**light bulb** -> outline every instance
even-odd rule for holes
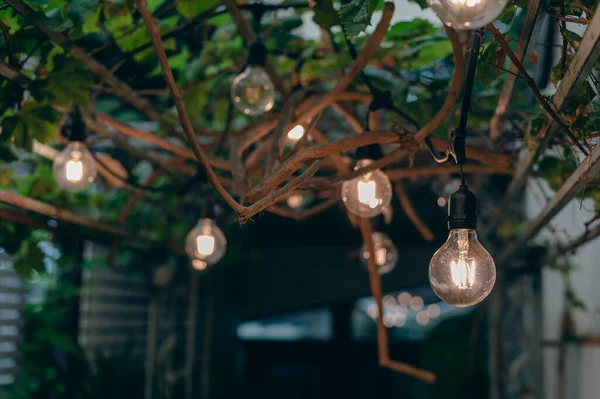
[[[275,99],[275,91],[274,86],[270,78],[262,66],[258,65],[248,65],[246,69],[234,79],[231,88],[231,98],[236,108],[245,114],[254,116],[263,114],[268,111],[273,107]]]
[[[363,217],[373,217],[382,213],[385,207],[390,204],[392,196],[392,189],[390,181],[386,174],[378,169],[351,180],[345,181],[342,186],[342,199],[348,210],[355,215]],[[371,164],[373,161],[369,159],[360,159],[354,169],[356,170]]]
[[[288,139],[296,141],[299,141],[303,137],[305,132],[305,128],[301,125],[296,125],[295,127],[290,130],[287,134]]]
[[[496,268],[492,257],[478,241],[476,231],[472,229],[452,229],[446,242],[434,255],[429,266],[429,277],[432,290],[445,302],[456,307],[466,307],[475,305],[487,297],[493,289],[496,278]]]
[[[300,194],[294,194],[289,197],[288,197],[286,201],[288,206],[293,209],[301,208],[304,204],[304,197]]]
[[[398,251],[391,239],[381,232],[373,232],[372,237],[375,255],[374,259],[378,269],[379,274],[382,275],[391,272],[396,266],[398,258]],[[360,252],[360,262],[368,269],[369,260],[372,256],[364,244],[362,245]]]
[[[446,25],[460,30],[481,28],[495,20],[501,13],[507,5],[508,0],[428,0],[432,9],[442,21]]]
[[[215,264],[221,260],[225,253],[227,242],[225,237],[222,231],[216,224],[214,220],[209,218],[201,218],[196,225],[188,234],[186,240],[186,251],[192,262],[193,267],[198,270],[204,270],[207,266]]]
[[[53,165],[53,175],[58,185],[63,189],[75,192],[83,190],[93,182],[97,173],[97,168],[95,160],[92,155],[86,147],[84,143],[77,141],[72,141],[55,157]]]

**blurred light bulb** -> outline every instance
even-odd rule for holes
[[[430,314],[425,311],[419,311],[416,316],[416,321],[419,325],[424,326],[428,324],[430,320]]]
[[[186,251],[190,259],[192,259],[192,264],[195,269],[202,270],[208,266],[215,264],[222,259],[225,253],[227,242],[223,233],[212,218],[201,218],[196,225],[188,234],[186,240]]]
[[[480,302],[488,296],[494,287],[496,276],[496,270],[494,262],[491,256],[479,242],[475,230],[469,229],[452,229],[447,241],[434,255],[429,266],[429,277],[432,289],[443,301],[453,306],[462,307],[472,306]]]
[[[414,296],[410,301],[410,306],[413,310],[418,311],[422,309],[424,305],[424,302],[422,298],[418,296]]]
[[[507,5],[508,0],[429,0],[430,7],[442,21],[445,25],[458,29],[475,29],[483,27],[489,23],[493,22],[501,13]]]
[[[305,133],[305,128],[301,125],[297,125],[289,131],[287,135],[287,137],[291,140],[299,141],[303,137]]]
[[[438,304],[432,304],[427,307],[427,311],[431,318],[436,318],[441,314],[441,310]]]
[[[300,194],[294,194],[289,197],[288,197],[286,201],[288,206],[293,209],[300,208],[304,203],[304,197]]]
[[[345,181],[342,186],[342,199],[348,210],[355,215],[363,217],[373,217],[382,213],[385,207],[390,204],[392,196],[392,189],[390,181],[386,174],[380,170],[376,170],[351,180]],[[373,161],[369,159],[363,159],[358,161],[354,169],[357,170],[371,164]]]
[[[263,114],[268,111],[273,107],[275,99],[275,91],[274,86],[270,78],[262,66],[256,65],[248,65],[248,67],[240,74],[234,78],[231,88],[231,98],[236,108],[245,114],[254,116]]]
[[[405,306],[405,307],[409,305],[412,298],[412,296],[410,293],[406,292],[402,292],[398,297],[398,302],[401,306]]]
[[[75,192],[83,190],[93,182],[97,173],[97,168],[96,163],[92,155],[86,147],[84,143],[77,141],[72,141],[55,157],[53,165],[53,175],[58,185],[63,189]]]
[[[198,259],[193,259],[192,261],[192,265],[195,270],[205,270],[207,267],[208,266],[206,262],[202,260]]]
[[[380,232],[372,232],[372,238],[375,251],[375,262],[378,268],[379,275],[382,275],[391,272],[396,266],[398,258],[398,252],[396,247],[392,241],[384,234]],[[371,256],[364,243],[360,251],[360,259],[362,264],[368,269],[369,260]]]

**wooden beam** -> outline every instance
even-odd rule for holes
[[[552,103],[553,107],[560,112],[566,107],[569,101],[577,92],[586,81],[595,63],[600,57],[600,13],[596,13],[590,23],[574,57],[570,64],[566,73],[559,86]],[[549,143],[558,129],[558,125],[548,119],[537,136],[539,143],[533,150],[529,150],[525,158],[521,161],[513,180],[508,188],[499,210],[486,227],[484,231],[493,232],[498,227],[504,214],[508,211],[509,204],[514,201],[526,182],[528,176],[539,158],[545,151]]]
[[[147,100],[138,95],[132,88],[117,78],[103,65],[87,54],[84,50],[77,46],[63,34],[52,30],[48,28],[49,24],[47,18],[41,13],[36,12],[23,0],[5,0],[5,2],[32,24],[48,36],[51,41],[62,48],[72,56],[87,66],[91,72],[98,76],[104,82],[113,88],[115,95],[130,103],[143,114],[151,120],[159,123],[165,130],[170,131],[174,130],[172,124],[162,117],[165,113],[154,106]]]
[[[52,205],[5,190],[0,190],[0,202],[41,214],[73,224],[90,228],[117,236],[145,243],[164,248],[174,253],[181,254],[185,254],[183,246],[176,246],[160,241],[148,238],[119,228],[107,223],[87,218],[66,210],[58,208]]]
[[[497,263],[499,266],[503,264],[513,256],[522,247],[556,216],[559,212],[585,188],[589,178],[594,176],[600,172],[600,145],[596,145],[591,153],[583,160],[579,166],[561,187],[536,218],[528,224],[527,229],[502,252],[497,259]]]
[[[523,63],[527,58],[534,47],[546,14],[545,10],[548,6],[550,0],[530,0],[526,9],[519,38],[514,52],[518,59]],[[501,95],[498,102],[495,113],[490,125],[491,130],[490,137],[492,142],[498,139],[502,131],[503,120],[511,100],[518,78],[518,68],[513,64],[509,70],[514,74],[508,74],[504,83]]]

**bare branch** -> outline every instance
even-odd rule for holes
[[[418,142],[422,142],[427,136],[431,135],[448,116],[461,93],[464,80],[466,62],[463,49],[459,39],[455,31],[451,28],[444,26],[447,34],[452,44],[454,55],[454,67],[451,84],[445,102],[438,112],[430,122],[424,126],[415,134],[414,139]]]
[[[114,226],[97,220],[89,219],[71,212],[34,199],[29,198],[4,190],[0,190],[0,201],[7,204],[48,216],[55,219],[82,226],[89,227],[96,230],[137,241],[146,243],[166,249],[174,253],[184,254],[184,248],[167,244],[163,241],[158,241],[123,230]]]
[[[580,143],[568,125],[566,124],[561,115],[554,110],[546,100],[537,87],[534,81],[520,61],[512,51],[504,39],[502,35],[492,24],[488,24],[488,28],[492,33],[498,43],[509,57],[517,68],[520,74],[524,79],[538,100],[540,104],[546,112],[557,124],[574,144],[579,148],[581,152],[587,155],[588,153],[587,149]]]
[[[313,159],[319,159],[324,157],[333,153],[337,153],[351,149],[376,143],[391,143],[399,140],[399,136],[396,132],[386,131],[377,131],[375,132],[366,132],[360,135],[348,137],[334,141],[328,144],[311,146],[301,151],[289,158],[268,178],[248,192],[247,197],[249,201],[255,200],[266,193],[271,191],[284,181],[303,165],[306,160]]]
[[[375,262],[375,257],[371,256],[368,261],[368,269],[371,292],[377,306],[378,312],[378,316],[376,320],[377,326],[377,340],[379,365],[417,378],[427,383],[432,384],[436,378],[435,374],[415,367],[410,365],[394,361],[390,359],[389,352],[388,336],[386,328],[383,323],[383,296],[382,291],[381,278],[378,272],[378,268]],[[372,254],[375,253],[375,250],[372,238],[372,232],[371,221],[366,218],[360,218],[359,224],[362,238],[367,250]]]
[[[145,0],[134,0],[143,19],[151,38],[164,77],[178,112],[179,118],[185,133],[200,164],[204,170],[209,181],[221,197],[232,209],[238,213],[245,211],[244,207],[235,201],[235,200],[223,186],[211,166],[209,160],[200,146],[196,139],[193,127],[189,118],[179,90],[174,79],[172,71],[168,63],[168,59],[166,55],[160,33],[153,21],[152,16],[148,8]]]
[[[318,170],[321,161],[316,159],[308,169],[295,179],[291,181],[280,189],[273,191],[268,195],[259,201],[248,207],[239,215],[238,220],[242,223],[246,221],[256,214],[264,210],[278,201],[285,198],[290,195],[301,185],[312,177]]]
[[[315,116],[333,103],[339,95],[346,91],[348,87],[357,77],[374,55],[389,28],[391,19],[395,8],[393,3],[386,2],[384,7],[382,17],[377,27],[371,35],[354,62],[344,76],[333,89],[328,92],[313,106],[301,115],[300,120],[305,120]]]
[[[301,221],[311,217],[324,211],[330,208],[334,205],[339,202],[339,198],[333,197],[318,204],[309,208],[299,211],[292,210],[286,207],[276,206],[271,206],[265,210],[283,217],[290,218],[297,221]]]

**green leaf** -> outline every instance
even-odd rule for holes
[[[29,239],[24,241],[19,252],[19,255],[14,264],[15,271],[22,277],[30,277],[33,271],[43,272],[45,268],[44,262],[45,256],[38,244],[38,242],[32,239]]]
[[[31,101],[23,105],[18,114],[4,118],[1,123],[2,129],[0,136],[0,141],[5,141],[9,140],[18,148],[22,148],[30,152],[32,151],[34,138],[43,143],[50,142],[56,138],[58,129],[57,125],[60,120],[60,114],[50,106]]]
[[[47,79],[43,80],[37,80],[31,85],[30,89],[35,98],[39,101],[47,101],[55,105],[65,107],[72,105],[77,105],[87,107],[90,105],[90,92],[94,83],[93,76],[85,66],[77,61],[66,57],[61,57],[56,59],[53,73],[49,75]]]
[[[9,27],[9,33],[12,35],[16,33],[21,27],[21,22],[24,22],[12,8],[8,8],[0,11],[0,19],[3,23]]]
[[[312,9],[314,13],[313,19],[315,23],[324,29],[330,29],[332,26],[340,24],[340,20],[337,12],[334,8],[331,0],[318,0],[316,4]]]
[[[67,10],[67,16],[73,21],[75,25],[79,26],[84,24],[88,17],[95,14],[99,4],[99,0],[70,0]]]
[[[207,101],[207,96],[208,94],[205,85],[205,83],[201,82],[186,89],[182,95],[184,103],[188,112],[193,120],[197,121],[201,120],[202,113]]]
[[[98,8],[95,12],[89,15],[85,20],[82,26],[82,30],[84,34],[99,33],[101,32],[101,29],[99,20],[101,13],[101,8]]]
[[[180,15],[186,18],[193,18],[198,15],[219,5],[221,1],[217,0],[176,0],[176,8]]]
[[[367,26],[370,26],[371,17],[374,8],[370,9],[371,8],[368,3],[373,3],[369,0],[354,0],[346,4],[345,4],[340,7],[339,15],[341,19],[341,22],[347,34],[351,37],[355,37],[365,30]]]

